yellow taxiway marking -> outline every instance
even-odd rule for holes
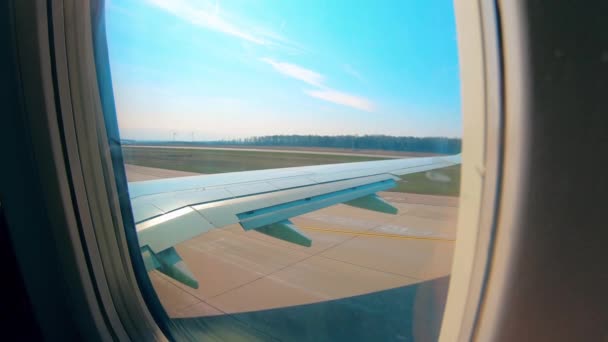
[[[429,237],[413,236],[394,234],[383,233],[367,232],[354,231],[350,230],[329,229],[308,227],[301,227],[302,229],[323,232],[328,232],[333,233],[354,235],[361,236],[382,237],[386,238],[399,239],[426,240],[448,242],[454,242],[456,239],[452,239]]]

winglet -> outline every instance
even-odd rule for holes
[[[398,214],[398,209],[391,204],[375,194],[365,196],[343,203],[350,206],[351,206],[365,209],[384,213],[391,214]]]
[[[158,269],[162,273],[192,288],[197,289],[199,285],[197,280],[177,253],[174,247],[169,248],[164,250],[159,253],[154,253],[147,245],[141,248],[142,254],[146,268],[149,271],[154,269]]]
[[[293,223],[288,220],[286,220],[254,229],[259,232],[282,240],[300,245],[302,246],[309,247],[312,245],[311,239],[301,232]]]

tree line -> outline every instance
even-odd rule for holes
[[[313,135],[271,135],[269,136],[263,136],[205,142],[205,144],[218,145],[259,146],[311,147],[353,149],[362,150],[382,150],[447,154],[453,154],[461,152],[461,138],[432,137],[393,136],[385,135],[345,135],[335,136]]]

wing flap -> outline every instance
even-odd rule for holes
[[[186,207],[149,220],[137,225],[136,229],[138,236],[140,247],[149,246],[156,254],[179,243],[192,238],[210,230],[216,228],[196,211],[190,207]]]
[[[379,175],[355,179],[345,180],[338,182],[320,184],[249,196],[193,206],[197,211],[216,227],[221,227],[232,224],[239,223],[241,220],[238,215],[256,211],[266,208],[275,207],[286,204],[290,205],[297,201],[339,192],[346,189],[354,188],[388,180],[395,181],[394,176],[388,175]],[[289,217],[278,218],[273,222],[268,222],[262,225],[269,224],[291,218]],[[341,202],[339,200],[332,203],[331,201],[325,201],[325,206],[332,205]],[[363,192],[359,192],[363,196]]]
[[[147,202],[138,202],[132,201],[132,208],[134,219],[136,223],[150,218],[165,214],[166,213],[155,206]]]
[[[255,229],[275,223],[310,212],[336,204],[353,200],[357,198],[373,194],[378,191],[386,190],[397,185],[393,179],[386,179],[369,184],[355,186],[328,193],[316,195],[299,199],[291,202],[285,202],[256,210],[249,211],[237,214],[241,226],[246,230]]]
[[[200,203],[213,202],[235,197],[225,189],[219,188],[206,190],[200,189],[189,191],[173,192],[153,195],[135,198],[132,202],[134,210],[134,220],[138,223],[158,215],[149,215],[156,212],[151,210],[154,208],[161,211],[161,214],[168,213],[178,209]],[[146,211],[141,211],[142,206],[144,208],[151,208]]]

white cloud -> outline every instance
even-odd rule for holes
[[[208,1],[170,0],[147,0],[150,4],[159,8],[194,25],[231,36],[253,44],[268,46],[280,46],[288,51],[297,53],[304,51],[303,47],[291,42],[279,34],[258,25],[249,24],[242,20],[235,19],[234,15],[226,14],[221,16],[218,2],[212,3]],[[318,88],[314,90],[305,91],[306,95],[330,102],[366,111],[372,111],[374,107],[371,101],[361,97],[332,89],[324,85],[325,77],[317,72],[297,65],[279,61],[269,58],[262,58],[261,61],[270,65],[278,72],[288,77],[296,79]],[[346,70],[355,76],[360,76],[350,67]],[[285,22],[281,22],[281,30],[285,26]]]
[[[268,58],[263,58],[260,60],[270,65],[278,72],[284,75],[304,82],[314,86],[321,87],[324,80],[324,77],[320,74],[312,70],[304,68],[300,66],[293,64],[282,62],[276,61],[272,59]]]
[[[374,106],[372,102],[365,98],[350,94],[338,91],[331,89],[328,88],[320,90],[309,90],[304,92],[312,97],[318,98],[323,100],[342,105],[365,111],[371,112],[374,110]]]
[[[218,1],[214,4],[207,3],[207,6],[196,6],[192,1],[176,0],[148,0],[149,3],[195,25],[211,30],[222,33],[259,45],[272,45],[284,40],[280,35],[262,29],[253,25],[240,24],[226,19],[220,15],[220,9]],[[260,32],[258,35],[252,32]]]
[[[372,102],[365,98],[329,88],[324,84],[325,78],[323,75],[315,71],[293,64],[277,61],[270,58],[263,58],[260,60],[270,65],[278,72],[284,75],[304,82],[318,88],[317,90],[308,90],[304,93],[315,98],[361,110],[370,112],[374,110],[374,106]]]

